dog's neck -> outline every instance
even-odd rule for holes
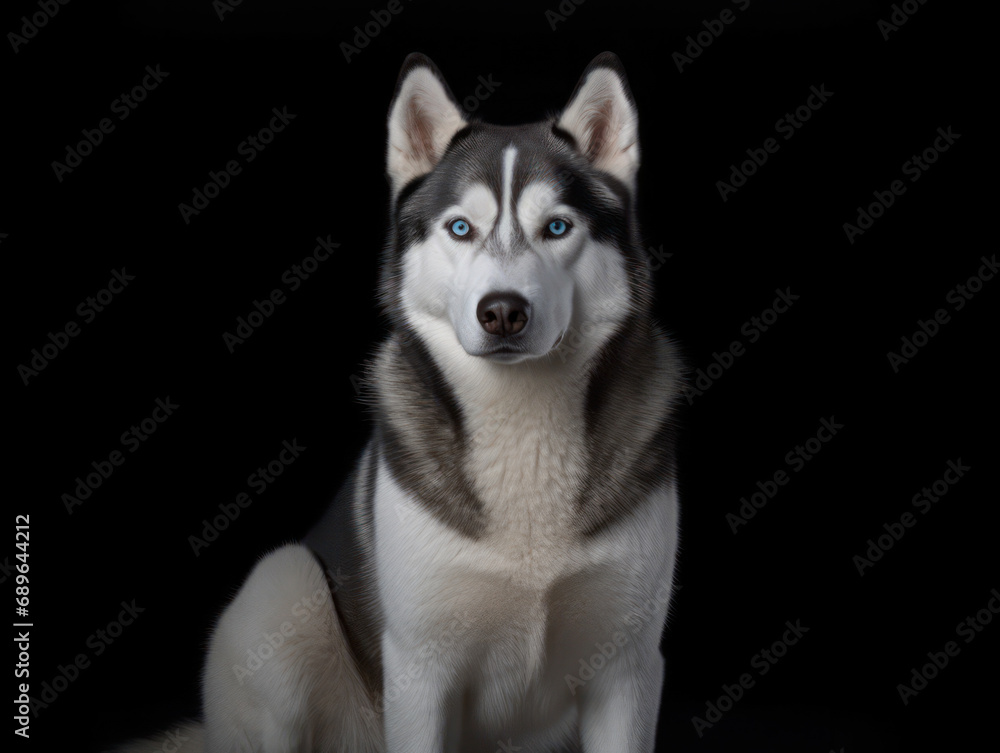
[[[389,443],[388,458],[395,474],[447,522],[472,537],[484,534],[499,497],[484,501],[480,496],[483,489],[516,488],[542,499],[558,494],[571,499],[577,490],[604,488],[612,498],[628,496],[628,464],[635,459],[619,458],[619,441],[642,447],[657,434],[679,387],[672,375],[675,357],[670,342],[658,335],[647,317],[632,317],[593,353],[586,353],[582,345],[564,358],[552,357],[514,364],[498,364],[479,359],[436,359],[431,345],[408,330],[397,330],[381,348],[372,384],[380,429]],[[595,511],[580,520],[585,529],[597,528],[605,519],[600,507],[581,499],[580,504]]]

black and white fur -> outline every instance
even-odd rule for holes
[[[383,262],[381,297],[393,329],[371,364],[368,379],[376,429],[353,474],[329,510],[301,544],[286,546],[262,558],[215,627],[204,673],[204,724],[188,731],[190,751],[492,753],[502,744],[535,752],[639,753],[652,751],[664,672],[659,644],[668,606],[677,542],[678,507],[673,474],[672,409],[682,377],[673,346],[651,320],[651,282],[634,215],[639,150],[636,108],[617,57],[607,52],[590,63],[562,114],[539,123],[510,128],[467,121],[433,63],[417,54],[405,61],[389,113],[387,166],[391,184],[391,228]],[[289,637],[249,677],[236,670],[267,635],[274,636],[290,623]],[[517,333],[490,332],[482,308],[499,295],[493,314],[522,321]],[[557,237],[545,230],[556,217],[570,230]],[[463,238],[449,230],[458,217],[471,227]]]

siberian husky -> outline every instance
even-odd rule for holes
[[[376,430],[344,488],[303,542],[274,550],[259,562],[214,628],[203,678],[204,722],[174,733],[181,751],[285,753],[495,753],[499,750],[646,753],[653,750],[665,666],[659,647],[671,595],[679,512],[674,477],[673,412],[683,379],[675,348],[651,320],[651,275],[634,214],[639,151],[636,107],[618,58],[608,52],[591,61],[561,115],[525,126],[495,126],[467,119],[432,61],[414,53],[403,65],[388,116],[387,168],[391,186],[390,222],[379,292],[392,329],[366,373]],[[127,750],[164,750],[159,739]]]

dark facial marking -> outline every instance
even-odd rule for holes
[[[397,333],[382,346],[373,372],[379,379],[373,386],[377,396],[377,417],[382,443],[382,453],[395,480],[427,510],[445,524],[472,538],[478,538],[485,532],[486,520],[482,505],[464,473],[465,435],[462,413],[452,391],[424,345],[413,333],[406,330]]]

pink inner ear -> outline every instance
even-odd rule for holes
[[[587,155],[590,160],[596,163],[603,157],[609,156],[604,153],[608,145],[611,135],[611,126],[613,111],[613,102],[609,99],[605,99],[590,118],[588,126],[589,134],[589,142],[587,148]]]
[[[421,116],[421,105],[418,97],[414,96],[409,100],[406,120],[408,137],[413,148],[413,153],[420,158],[427,160],[432,160],[434,156],[433,133],[428,119]]]

